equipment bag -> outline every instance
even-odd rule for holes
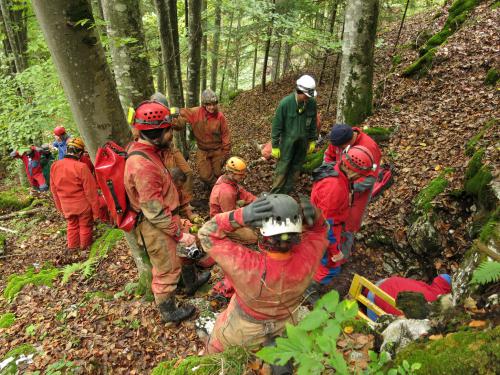
[[[377,179],[373,187],[372,194],[373,199],[381,194],[392,185],[393,181],[393,168],[389,163],[381,165]]]
[[[134,151],[128,154],[125,149],[110,140],[102,147],[98,148],[95,160],[95,173],[97,182],[107,205],[111,220],[118,228],[128,232],[134,228],[139,214],[131,208],[129,203],[124,184],[124,177],[125,163],[128,156],[135,155],[140,155],[146,159],[151,160],[145,153],[138,151]]]

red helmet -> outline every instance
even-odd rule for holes
[[[363,146],[355,146],[346,148],[342,154],[342,162],[349,169],[362,175],[367,175],[374,171],[376,167],[374,161],[373,156],[369,149]]]
[[[66,132],[65,128],[61,126],[57,126],[56,128],[55,126],[53,133],[57,136],[61,136],[65,134]]]
[[[170,111],[167,107],[160,103],[155,101],[145,101],[140,104],[135,110],[134,120],[133,118],[132,126],[139,130],[148,130],[168,128],[173,126],[173,119],[170,115]]]

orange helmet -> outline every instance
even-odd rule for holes
[[[83,151],[85,147],[85,144],[83,140],[79,137],[71,138],[67,145],[68,147],[72,147],[76,149],[81,150]]]
[[[228,159],[225,165],[227,171],[228,171],[235,174],[245,174],[247,170],[247,166],[245,161],[239,157],[233,156]]]

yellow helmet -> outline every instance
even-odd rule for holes
[[[67,145],[68,147],[72,147],[76,149],[83,150],[84,150],[85,146],[84,142],[83,141],[80,137],[77,137],[70,139]]]
[[[238,157],[233,156],[228,159],[225,165],[227,171],[237,174],[242,174],[246,173],[247,167],[246,162],[242,159]]]

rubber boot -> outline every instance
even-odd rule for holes
[[[172,322],[176,323],[186,319],[190,317],[195,311],[195,306],[188,304],[184,304],[180,306],[177,306],[174,297],[170,297],[170,298],[159,304],[158,306],[163,322]]]
[[[209,271],[202,272],[198,273],[195,264],[191,264],[189,265],[183,265],[182,267],[181,274],[185,289],[185,293],[189,296],[191,296],[204,284],[209,280],[211,275]]]
[[[321,285],[315,281],[313,280],[309,286],[308,286],[303,295],[306,301],[312,305],[313,306],[314,306],[321,296]]]

